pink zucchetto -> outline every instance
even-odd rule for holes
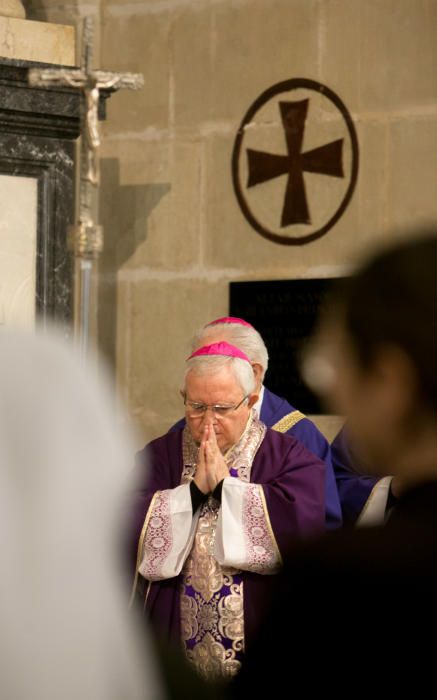
[[[237,347],[224,341],[219,342],[201,347],[190,355],[186,360],[201,356],[224,356],[240,358],[251,364],[251,363],[247,355]]]
[[[223,317],[215,320],[205,325],[207,327],[213,326],[219,324],[226,324],[226,323],[239,325],[247,327],[254,328],[252,325],[243,319],[235,317]]]

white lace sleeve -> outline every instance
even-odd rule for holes
[[[263,574],[271,574],[276,573],[281,564],[281,557],[271,525],[262,485],[244,482],[237,478],[230,477],[223,480],[221,507],[217,523],[214,555],[221,565]]]
[[[198,518],[198,514],[193,517],[190,485],[187,483],[172,489],[155,492],[146,516],[140,540],[140,550],[138,572],[146,579],[152,581],[167,579],[179,575],[192,547]]]

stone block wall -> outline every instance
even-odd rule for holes
[[[110,100],[102,157],[103,184],[100,206],[107,244],[101,266],[100,343],[115,369],[118,385],[140,432],[139,442],[161,434],[180,416],[182,407],[178,392],[190,335],[207,320],[228,312],[228,285],[230,281],[334,276],[343,273],[369,247],[403,234],[407,228],[437,221],[437,0],[142,0],[59,1],[37,0],[29,4],[48,20],[65,22],[67,13],[73,21],[90,9],[99,21],[101,67],[145,73],[144,91],[114,95]],[[236,132],[247,109],[262,92],[277,82],[298,77],[322,82],[340,96],[352,115],[359,141],[360,163],[356,190],[348,209],[333,229],[317,241],[304,246],[285,246],[270,242],[254,231],[240,212],[232,187],[231,158]],[[271,142],[265,124],[255,124],[267,150],[278,151],[279,112],[271,124]],[[325,143],[333,122],[322,109],[312,117],[312,132]],[[328,434],[335,431],[337,423],[321,421]],[[271,186],[272,206],[279,194]],[[328,188],[323,196],[329,205]]]

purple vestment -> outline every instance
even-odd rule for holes
[[[304,538],[323,532],[325,519],[325,465],[295,439],[269,429],[263,429],[262,438],[247,472],[247,483],[261,485],[262,498],[265,502],[273,539],[280,553],[285,552],[293,540]],[[147,529],[150,505],[158,492],[167,492],[180,486],[183,473],[188,469],[184,463],[182,442],[183,430],[169,433],[146,446],[138,456],[139,483],[132,512],[132,556],[136,561],[135,567],[139,566],[136,549],[145,524]],[[194,594],[190,586],[190,580],[181,574],[164,580],[141,581],[140,591],[147,597],[146,607],[152,622],[160,633],[176,643],[181,644],[181,590],[184,594],[184,604],[189,605]],[[236,589],[242,582],[243,594],[244,647],[249,646],[256,632],[264,605],[271,591],[274,577],[256,572],[252,566],[252,570],[243,570],[228,584]],[[259,487],[247,488],[256,499]],[[230,475],[241,477],[243,473],[230,469]],[[162,515],[165,511],[165,497],[158,513]],[[260,530],[256,522],[252,522],[252,531]],[[252,508],[252,512],[263,510],[259,507]],[[234,479],[224,479],[233,485]]]
[[[304,446],[325,463],[326,467],[325,473],[326,477],[325,493],[326,499],[326,511],[325,515],[326,529],[331,530],[342,526],[342,512],[336,482],[329,443],[313,422],[303,415],[296,421],[290,421],[290,427],[286,427],[286,434],[299,440]],[[292,417],[297,411],[288,401],[273,393],[268,388],[264,386],[264,396],[261,407],[260,416],[261,421],[271,428],[281,420],[288,416]],[[183,418],[169,430],[179,430],[186,424]],[[354,489],[354,481],[350,473],[350,489]]]

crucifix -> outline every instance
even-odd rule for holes
[[[94,221],[93,208],[100,182],[98,151],[101,142],[98,120],[98,110],[101,90],[138,89],[145,85],[142,74],[118,73],[92,70],[92,49],[94,34],[93,18],[87,16],[83,23],[81,67],[76,69],[60,68],[33,69],[29,71],[29,83],[33,86],[65,86],[79,90],[82,97],[80,167],[80,180],[76,224],[70,227],[68,233],[69,246],[75,257],[74,290],[74,328],[81,355],[86,356],[90,338],[90,321],[92,313],[92,290],[96,283],[98,257],[103,248],[103,229]]]

